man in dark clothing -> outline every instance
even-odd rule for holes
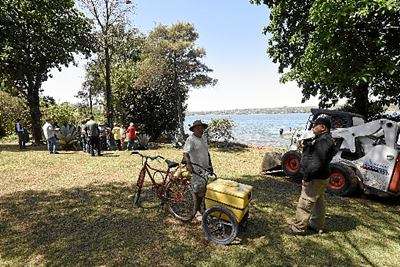
[[[20,121],[20,119],[18,119],[15,125],[15,131],[18,137],[19,147],[19,149],[25,149],[26,147],[26,131],[22,125]]]
[[[330,133],[331,125],[331,119],[327,116],[321,116],[316,119],[313,124],[313,132],[315,136],[311,139],[305,140],[303,150],[301,162],[301,172],[303,176],[301,195],[297,206],[295,218],[292,221],[290,227],[291,232],[295,234],[303,234],[309,229],[322,234],[325,222],[325,191],[329,181],[329,176],[330,172],[329,165],[336,152],[335,143]]]
[[[89,121],[86,123],[84,128],[89,138],[90,152],[92,156],[96,156],[95,155],[94,151],[96,148],[98,156],[101,156],[100,139],[100,132],[98,124],[94,121],[94,117],[92,116],[91,116]]]

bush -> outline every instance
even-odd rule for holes
[[[226,147],[228,146],[230,142],[234,140],[234,138],[232,132],[233,128],[235,125],[233,121],[228,119],[214,119],[209,123],[209,127],[207,129],[207,135],[210,141],[213,142],[222,142],[223,146]]]
[[[60,149],[65,150],[79,150],[80,148],[80,143],[79,145],[80,137],[80,130],[79,128],[72,125],[65,125],[60,127],[60,131],[56,134],[59,140]]]

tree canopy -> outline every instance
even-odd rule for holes
[[[154,30],[150,32],[144,44],[142,59],[139,68],[140,68],[137,86],[151,88],[154,86],[160,86],[172,93],[172,104],[171,108],[175,111],[175,117],[178,123],[181,135],[184,135],[184,113],[186,109],[185,102],[187,100],[189,89],[193,88],[197,88],[209,85],[215,85],[217,81],[208,75],[213,71],[202,61],[206,54],[205,50],[197,46],[196,42],[198,38],[198,34],[192,24],[188,23],[177,23],[170,26],[164,25],[158,25]]]
[[[121,25],[112,31],[118,37],[119,42],[114,45],[111,61],[111,80],[113,100],[113,106],[116,121],[126,124],[132,121],[155,140],[163,133],[176,131],[179,127],[183,133],[184,112],[186,108],[185,104],[189,89],[216,83],[217,81],[207,75],[212,71],[202,61],[205,55],[205,50],[196,46],[198,34],[190,23],[178,23],[171,26],[159,25],[146,36],[133,29],[127,29]],[[88,66],[85,86],[79,95],[88,97],[89,89],[94,98],[104,93],[105,83],[104,62],[95,57]]]
[[[125,34],[125,29],[129,22],[129,17],[133,12],[133,6],[130,1],[108,0],[99,0],[95,1],[91,0],[79,0],[79,2],[83,8],[94,22],[96,26],[96,43],[97,61],[101,64],[97,65],[104,70],[104,78],[105,84],[103,90],[105,102],[106,116],[109,126],[112,125],[114,118],[114,110],[112,88],[112,65],[113,55],[119,51],[121,34]]]
[[[271,9],[270,22],[264,32],[271,34],[268,51],[274,62],[279,63],[279,72],[283,74],[282,81],[295,80],[303,90],[303,102],[313,96],[319,95],[321,107],[330,107],[336,104],[340,98],[347,98],[349,110],[368,116],[372,115],[391,103],[400,104],[400,88],[398,87],[400,75],[400,3],[396,0],[295,0],[267,1],[253,0],[258,4],[264,3]]]
[[[41,136],[40,120],[41,114],[39,107],[39,95],[42,83],[48,79],[50,70],[57,67],[60,71],[62,66],[66,66],[74,60],[75,53],[89,54],[92,49],[91,25],[85,16],[75,8],[75,2],[71,0],[3,0],[0,6],[0,78],[11,92],[24,98],[28,103],[35,142],[40,142]]]

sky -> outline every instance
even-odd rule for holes
[[[206,111],[251,108],[265,108],[289,106],[310,106],[317,105],[318,101],[314,98],[301,105],[302,92],[294,82],[283,84],[279,82],[278,68],[267,55],[267,37],[262,34],[263,27],[267,25],[269,12],[265,6],[258,6],[252,5],[246,0],[140,0],[132,1],[135,5],[135,12],[132,23],[141,31],[147,33],[158,24],[172,24],[178,22],[189,22],[193,24],[199,34],[198,45],[206,49],[207,55],[204,61],[214,71],[209,75],[219,80],[216,86],[190,90],[188,101],[188,111]],[[53,78],[44,83],[44,94],[52,96],[58,101],[78,102],[78,99],[74,97],[80,89],[85,75],[84,66],[84,60],[78,58],[78,67],[64,68],[60,73],[56,70],[52,71]]]

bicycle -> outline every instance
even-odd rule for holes
[[[196,210],[196,197],[191,187],[190,176],[181,174],[183,173],[179,171],[180,164],[166,159],[161,156],[156,156],[152,157],[143,155],[136,151],[134,151],[130,154],[136,155],[140,155],[142,159],[142,166],[136,184],[137,189],[133,199],[134,204],[145,209],[144,202],[157,202],[154,206],[167,205],[169,212],[176,218],[182,221],[186,222],[190,221],[194,218]],[[167,170],[165,171],[154,168],[150,166],[149,161],[159,160],[162,159],[167,165]],[[150,190],[144,191],[144,185],[146,174],[151,180]],[[158,175],[161,181],[156,181]]]

